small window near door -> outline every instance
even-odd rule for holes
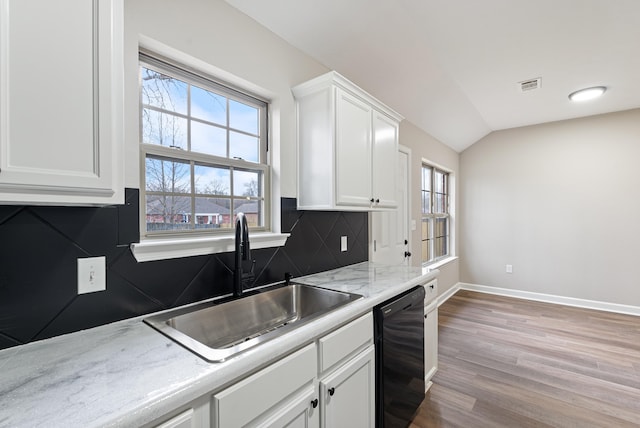
[[[422,264],[432,263],[449,255],[450,251],[450,225],[449,202],[449,173],[435,167],[423,163],[422,168],[421,204],[422,208],[421,236],[422,244]]]

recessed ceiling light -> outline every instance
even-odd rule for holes
[[[592,87],[579,90],[574,92],[569,95],[569,99],[572,101],[584,101],[593,99],[598,97],[605,93],[607,88],[604,86],[598,86],[596,87]]]

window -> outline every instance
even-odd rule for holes
[[[245,214],[252,230],[267,230],[269,223],[269,167],[267,163],[267,103],[224,85],[208,77],[141,53],[140,58],[140,134],[144,230],[146,236],[182,233],[228,233],[234,226],[235,215],[242,210]]]
[[[421,194],[422,208],[422,263],[430,263],[448,256],[450,251],[450,224],[449,201],[449,174],[446,172],[435,167],[423,164],[422,169],[422,190]]]

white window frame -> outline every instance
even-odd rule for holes
[[[141,227],[141,242],[130,245],[132,252],[137,261],[141,262],[193,256],[234,251],[235,233],[211,234],[206,235],[189,233],[181,236],[175,234],[146,236],[146,224]],[[189,70],[197,70],[207,76],[213,77],[217,80],[228,82],[230,87],[255,94],[257,98],[261,98],[268,102],[270,111],[272,105],[276,105],[276,112],[279,112],[279,103],[277,95],[225,71],[145,36],[140,36],[140,51],[151,53],[158,58],[183,65]],[[263,230],[250,230],[251,247],[255,249],[283,246],[290,234],[286,233],[280,233],[280,193],[278,187],[279,180],[273,180],[271,172],[265,179],[265,185],[269,193],[265,195],[265,221]],[[267,165],[272,168],[272,156],[279,154],[277,142],[271,141],[266,160]],[[269,128],[274,127],[279,130],[278,123],[273,124],[272,117],[268,112]],[[147,220],[141,215],[141,224]],[[141,214],[145,211],[142,207]],[[144,199],[140,200],[143,205]]]
[[[233,171],[252,171],[261,174],[259,195],[250,198],[260,206],[260,225],[251,228],[258,231],[267,231],[269,226],[270,167],[267,163],[268,143],[267,139],[268,103],[251,95],[240,92],[207,76],[203,76],[192,71],[185,70],[183,65],[157,58],[156,55],[140,52],[139,66],[169,76],[187,84],[196,86],[241,103],[255,108],[259,113],[259,149],[258,162],[249,162],[242,159],[217,156],[181,149],[144,143],[142,136],[143,125],[140,125],[140,134],[141,208],[145,215],[140,215],[142,238],[157,236],[183,236],[187,234],[200,235],[233,233],[232,227],[215,229],[196,229],[197,220],[193,214],[197,214],[195,203],[197,196],[227,200],[229,204],[229,220],[232,225],[235,204],[244,199],[230,188],[228,195],[200,195],[196,193],[194,166],[199,165],[229,169],[231,183],[233,187]],[[146,196],[153,195],[183,198],[190,201],[187,217],[188,229],[176,230],[147,231]],[[146,190],[146,158],[153,158],[180,162],[190,170],[191,182],[189,186],[190,193],[151,192]],[[189,102],[187,102],[187,114],[176,113],[151,106],[143,106],[141,98],[139,109],[142,123],[142,109],[157,111],[161,113],[165,111],[172,116],[183,120],[190,125],[198,120],[190,115]],[[218,128],[226,131],[228,147],[230,143],[228,134],[232,129],[229,125]],[[190,132],[187,131],[186,140],[190,145]]]
[[[421,184],[420,188],[421,218],[421,230],[420,234],[421,246],[421,258],[422,266],[431,266],[447,260],[453,257],[453,226],[452,205],[453,179],[452,172],[433,163],[423,160],[421,167]],[[440,218],[447,218],[447,229],[446,237],[447,249],[445,254],[435,257],[435,251],[436,239],[431,239],[429,245],[429,252],[432,257],[428,260],[423,260],[422,247],[424,241],[422,231],[422,227],[423,220],[427,219],[432,220],[428,223],[430,230],[430,236],[435,238],[435,231],[434,231],[436,220]],[[434,185],[436,172],[442,173],[446,176],[445,203],[446,207],[444,212],[434,212],[435,202],[435,196]],[[431,178],[430,201],[431,213],[424,213],[422,193],[425,191],[422,180],[423,172],[425,168],[431,168]]]

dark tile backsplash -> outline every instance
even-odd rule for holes
[[[129,249],[129,244],[139,239],[139,193],[137,189],[127,189],[125,205],[95,208],[75,207],[0,206],[0,349],[35,341],[230,293],[232,284],[233,253],[227,253],[151,262],[138,263]],[[296,277],[365,261],[368,257],[368,213],[297,211],[295,198],[282,198],[281,230],[292,234],[284,247],[253,250],[251,255],[256,259],[254,287],[282,280],[286,271]],[[77,257],[107,256],[107,291],[77,295]],[[340,236],[348,236],[349,249],[346,253],[340,251]]]

